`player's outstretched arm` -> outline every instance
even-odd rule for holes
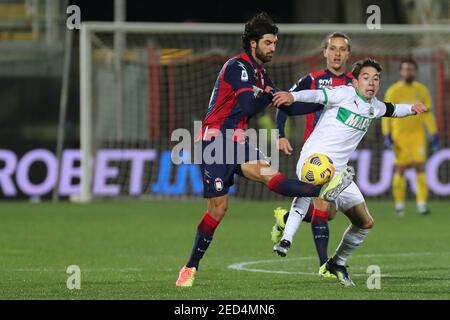
[[[239,103],[242,108],[242,112],[243,116],[250,118],[251,117],[258,113],[263,112],[266,107],[271,104],[272,94],[264,92],[256,98],[254,92],[250,91],[240,93],[237,97]]]
[[[298,92],[283,92],[285,91],[276,92],[272,101],[273,105],[281,109],[290,116],[297,115],[303,115],[316,112],[323,109],[325,107],[322,103],[327,102],[320,90],[303,90]]]
[[[421,103],[409,104],[394,104],[386,102],[384,104],[386,107],[386,111],[383,117],[405,117],[409,116],[423,113],[427,111],[427,109],[425,105]]]
[[[303,90],[296,92],[287,92],[281,91],[274,94],[273,104],[277,107],[284,105],[289,106],[295,102],[302,102],[317,103],[322,104],[326,102],[326,97],[322,90]]]

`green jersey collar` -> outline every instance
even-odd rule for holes
[[[358,92],[357,88],[355,88],[356,93],[361,100],[366,103],[370,103],[365,97],[361,95],[359,91]]]

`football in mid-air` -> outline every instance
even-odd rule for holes
[[[316,153],[308,157],[304,163],[302,167],[301,176],[301,180],[308,183],[316,185],[321,185],[326,183],[330,181],[334,175],[334,166],[332,161],[327,155],[323,154]]]

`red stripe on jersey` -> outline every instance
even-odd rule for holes
[[[264,78],[262,80],[264,68],[256,66],[254,61],[245,53],[233,57],[227,61],[220,71],[214,98],[213,105],[203,122],[201,130],[196,138],[197,141],[201,139],[209,139],[220,134],[225,122],[229,119],[230,115],[238,104],[237,95],[243,92],[254,90],[251,88],[241,88],[235,92],[231,85],[225,81],[225,72],[229,62],[235,59],[242,59],[246,61],[254,68],[259,68],[254,72],[257,72],[258,78],[257,86],[264,90],[263,86]],[[247,129],[248,125],[248,119],[245,117],[241,117],[235,128],[226,128],[229,129]]]
[[[338,86],[347,85],[347,79],[349,78],[345,77],[340,78],[334,77],[336,78],[332,78],[333,83],[333,87]]]
[[[251,88],[242,88],[238,90],[237,90],[235,94],[235,96],[237,96],[241,93],[247,91],[253,91],[253,89]]]
[[[220,75],[217,88],[217,94],[213,108],[204,120],[202,124],[202,128],[196,138],[196,140],[209,139],[220,134],[220,130],[223,123],[229,116],[233,109],[237,103],[237,99],[234,92],[233,88],[224,79],[225,71],[228,65],[229,60],[223,67],[220,72]]]
[[[304,141],[306,141],[314,130],[314,123],[315,113],[311,113],[306,115],[306,120],[304,134]]]
[[[314,79],[312,79],[314,82],[315,78],[317,78],[326,74],[327,70],[322,69],[322,70],[317,71],[312,73],[310,73],[310,76]]]
[[[310,113],[305,116],[306,118],[304,134],[304,142],[308,139],[314,129],[314,121],[315,113]],[[321,70],[310,74],[311,80],[311,90],[315,90],[316,88],[315,76],[324,74],[325,73],[321,72],[325,70]]]

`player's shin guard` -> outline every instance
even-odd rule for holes
[[[314,209],[311,222],[312,233],[316,248],[319,258],[320,266],[324,264],[328,259],[328,255],[327,253],[329,237],[328,218],[328,212]]]
[[[406,181],[405,177],[397,173],[395,173],[393,179],[392,185],[393,191],[393,196],[396,206],[399,206],[404,205],[405,200],[406,186]]]
[[[198,271],[199,263],[210,244],[213,238],[214,232],[220,222],[216,220],[211,216],[207,212],[203,217],[198,226],[196,235],[190,258],[186,266],[186,267],[190,268],[195,267]]]
[[[295,198],[292,203],[291,209],[286,224],[282,239],[287,240],[292,243],[293,238],[299,227],[308,210],[312,198]]]
[[[350,225],[346,230],[343,235],[343,237],[332,259],[338,265],[344,266],[348,258],[352,253],[363,241],[369,232],[370,229],[363,229],[358,227],[354,225]]]
[[[286,178],[283,174],[279,173],[274,176],[268,181],[267,185],[270,190],[279,194],[289,197],[316,197],[320,195],[321,186],[315,186],[311,184],[306,183],[296,179],[290,179]]]

